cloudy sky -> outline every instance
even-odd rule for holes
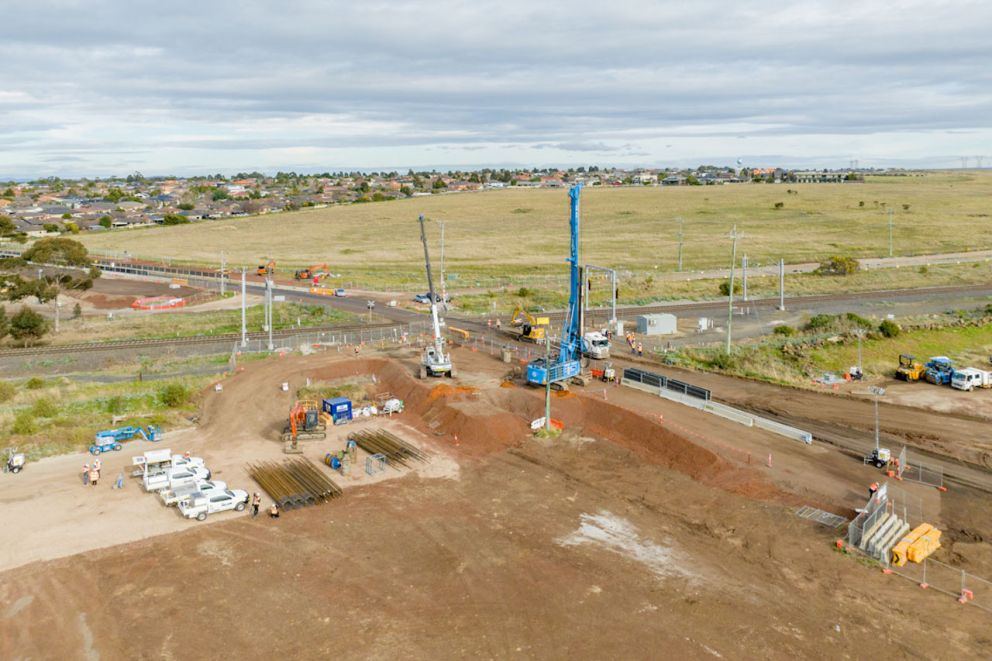
[[[708,1],[521,2],[276,0],[264,1],[4,0],[0,13],[0,178],[128,174],[186,174],[242,171],[439,168],[493,165],[688,165],[702,163],[845,167],[855,158],[863,165],[961,167],[961,156],[982,157],[992,167],[992,1],[810,0],[792,3]]]

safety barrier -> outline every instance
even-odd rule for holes
[[[748,427],[757,427],[766,431],[808,444],[812,444],[812,433],[776,422],[709,399],[710,393],[706,390],[704,400],[690,393],[668,390],[662,383],[668,384],[673,381],[659,375],[628,368],[624,372],[621,382],[624,386],[651,393],[672,401],[725,418]],[[628,376],[629,371],[635,374]]]

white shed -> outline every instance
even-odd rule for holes
[[[637,330],[638,334],[647,335],[668,335],[677,333],[677,319],[676,315],[665,313],[642,315],[637,317]]]

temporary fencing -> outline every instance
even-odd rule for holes
[[[899,479],[912,481],[939,488],[944,487],[943,471],[942,467],[934,465],[929,465],[915,459],[911,460],[906,447],[904,445],[899,455],[897,474]]]
[[[266,338],[251,338],[244,344],[235,342],[232,352],[232,361],[241,353],[254,353],[277,352],[284,353],[300,350],[306,352],[323,348],[335,348],[341,350],[347,347],[364,347],[381,348],[392,346],[410,344],[422,338],[418,337],[429,328],[428,322],[416,322],[407,324],[398,324],[393,326],[354,330],[310,332],[306,331],[274,338],[271,349]]]
[[[891,573],[912,581],[922,588],[934,590],[956,598],[961,603],[975,606],[992,614],[992,582],[984,578],[928,557],[918,564],[910,562],[901,567],[890,566]]]

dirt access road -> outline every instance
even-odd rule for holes
[[[678,425],[729,444],[738,436],[760,444],[760,432],[718,421],[638,392],[611,398],[593,390],[553,402],[569,431],[557,441],[541,441],[528,436],[527,423],[543,406],[541,394],[523,386],[500,387],[504,365],[464,350],[455,353],[464,377],[454,383],[418,382],[410,354],[396,354],[394,360],[348,361],[329,353],[259,362],[225,382],[224,392],[207,395],[199,438],[209,461],[247,462],[249,445],[280,427],[285,404],[272,386],[279,378],[368,379],[407,401],[403,420],[436,454],[453,458],[460,468],[433,479],[412,474],[355,488],[330,504],[286,513],[279,521],[233,515],[212,525],[191,526],[180,532],[25,566],[0,574],[0,658],[150,658],[200,656],[208,658],[446,658],[471,656],[537,658],[657,658],[660,650],[679,658],[978,657],[992,645],[989,614],[862,565],[832,550],[832,532],[791,515],[789,505],[817,499],[844,509],[848,498],[814,482],[806,495],[791,492],[767,469],[731,461],[680,431]],[[848,470],[818,452],[813,463],[831,466],[853,490],[863,480],[859,468]],[[805,446],[794,444],[796,468]]]

